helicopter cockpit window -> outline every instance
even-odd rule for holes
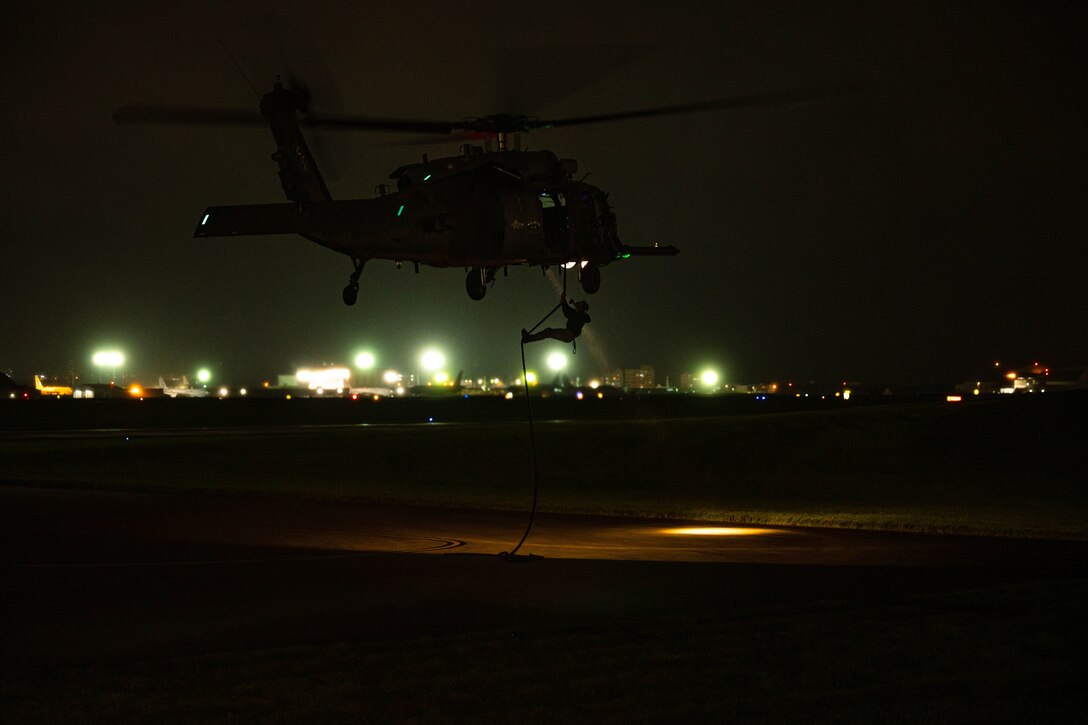
[[[566,206],[566,201],[562,192],[540,192],[539,197],[542,207],[546,209]]]

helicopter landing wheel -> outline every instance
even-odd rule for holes
[[[487,288],[485,283],[483,271],[479,268],[472,268],[466,276],[466,290],[470,298],[474,300],[482,300],[486,294]]]
[[[367,260],[366,258],[351,257],[354,270],[349,279],[349,283],[344,288],[342,294],[342,299],[347,306],[351,306],[355,304],[357,300],[359,288],[359,280],[364,266]]]
[[[580,270],[580,281],[583,291],[587,294],[593,294],[599,291],[601,283],[601,274],[598,266],[590,264]]]

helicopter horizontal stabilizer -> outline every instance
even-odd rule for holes
[[[193,237],[205,237],[251,235],[263,235],[301,233],[302,219],[297,205],[292,203],[272,204],[220,206],[205,208]]]
[[[678,248],[672,245],[662,246],[658,245],[650,246],[631,246],[623,245],[621,253],[621,257],[638,256],[673,256],[679,253]]]

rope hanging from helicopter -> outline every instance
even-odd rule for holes
[[[537,507],[539,487],[539,469],[530,391],[525,356],[525,341],[523,337],[521,347],[522,379],[525,391],[530,438],[530,443],[533,477],[533,494],[530,514],[526,529],[516,546],[510,552],[503,552],[498,555],[508,561],[525,561],[540,557],[519,555],[517,553],[526,540],[532,528],[535,518]],[[546,314],[529,332],[534,332],[562,306],[562,300]],[[563,292],[565,298],[567,277],[565,268],[563,268]]]

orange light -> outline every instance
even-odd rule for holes
[[[1005,377],[1010,380],[1014,380],[1017,378],[1017,374],[1014,372],[1008,372]]]
[[[140,385],[136,384],[133,384],[128,391],[130,395],[135,396],[133,397],[142,395],[143,391]]]
[[[727,527],[716,526],[712,527],[685,527],[661,529],[659,533],[670,535],[701,536],[741,536],[775,534],[788,532],[776,529],[745,527]]]
[[[963,398],[962,395],[947,395],[946,398],[946,402],[962,402]]]

